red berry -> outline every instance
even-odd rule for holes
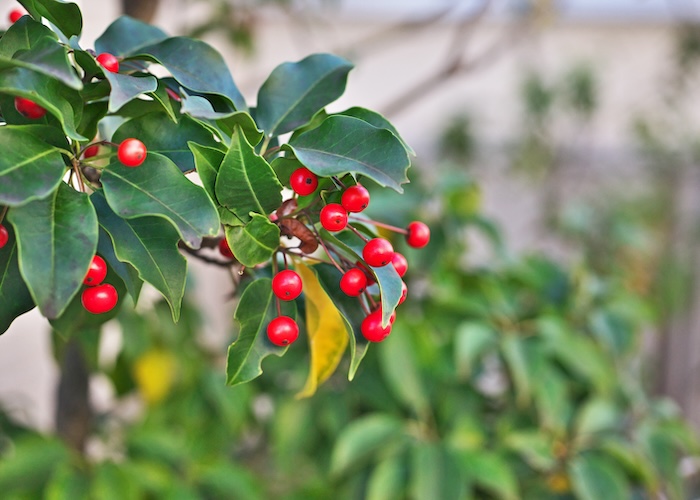
[[[430,239],[430,230],[428,226],[422,222],[418,221],[412,221],[407,227],[406,242],[412,247],[417,248],[421,248],[427,245]]]
[[[370,286],[376,283],[375,277],[372,271],[361,261],[356,261],[355,265],[365,274],[367,281],[367,286]]]
[[[133,138],[127,138],[119,144],[117,156],[120,162],[128,167],[136,167],[140,165],[145,161],[147,153],[146,147],[140,140]]]
[[[268,325],[267,330],[268,339],[274,344],[278,346],[285,346],[291,344],[298,338],[299,332],[298,324],[291,318],[287,316],[279,316],[271,321]]]
[[[361,269],[355,268],[351,268],[342,275],[340,282],[340,289],[346,294],[350,296],[359,296],[365,289],[367,285],[367,278],[365,274]]]
[[[90,158],[96,156],[99,152],[99,145],[95,144],[86,148],[83,155],[85,159]]]
[[[87,273],[83,281],[84,284],[90,286],[95,286],[100,284],[105,278],[107,274],[107,267],[106,263],[102,257],[95,255],[91,263]]]
[[[321,209],[320,218],[321,225],[327,230],[331,232],[335,232],[340,231],[346,227],[348,222],[348,213],[343,207],[343,206],[337,203],[330,203]]]
[[[292,189],[301,196],[304,196],[312,194],[318,186],[318,179],[316,175],[305,167],[300,167],[293,172],[290,177],[290,184]]]
[[[406,273],[408,269],[408,265],[407,260],[401,253],[395,252],[392,260],[392,264],[400,277],[403,277]]]
[[[363,249],[363,257],[366,263],[374,267],[381,267],[390,263],[394,255],[394,251],[390,242],[383,238],[374,238],[367,242]]]
[[[81,301],[84,308],[89,312],[93,314],[100,314],[105,313],[114,308],[118,301],[118,294],[115,288],[111,284],[106,283],[87,288],[82,292]]]
[[[390,324],[394,325],[392,324],[395,322],[396,318],[396,311],[394,310],[391,315],[390,318]],[[374,310],[377,311],[378,311],[380,315],[381,318],[382,314],[382,311],[381,306]]]
[[[341,198],[341,205],[349,212],[360,213],[369,205],[370,197],[368,190],[359,184],[354,186],[351,186],[344,191]]]
[[[46,113],[46,109],[35,103],[35,102],[25,98],[19,97],[15,97],[14,101],[15,109],[21,114],[27,118],[32,119],[38,119],[43,117]]]
[[[225,237],[219,241],[218,248],[221,255],[229,259],[235,258],[234,257],[233,253]]]
[[[385,339],[390,333],[392,327],[390,323],[386,328],[382,328],[382,315],[380,310],[376,310],[368,315],[363,321],[361,325],[361,333],[366,339],[372,342],[379,342]]]
[[[9,233],[7,229],[4,225],[0,224],[0,248],[3,248],[7,243],[9,239]]]
[[[402,281],[402,294],[400,298],[398,303],[399,305],[403,303],[406,300],[408,291],[406,283]]]
[[[13,9],[9,14],[9,19],[11,23],[14,23],[18,21],[22,16],[26,15],[25,11],[21,9]]]
[[[279,299],[287,301],[296,299],[302,293],[302,280],[298,273],[289,269],[281,271],[274,276],[272,280],[272,288],[273,292]]]
[[[113,73],[118,73],[119,69],[119,62],[117,58],[113,55],[109,53],[100,53],[96,58],[97,62],[106,70]]]

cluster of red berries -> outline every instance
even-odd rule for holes
[[[362,260],[354,263],[342,258],[340,263],[330,255],[327,244],[322,245],[331,261],[342,273],[338,286],[347,296],[358,297],[367,314],[361,325],[361,333],[368,341],[377,342],[384,340],[389,334],[396,316],[394,311],[387,326],[382,327],[382,312],[375,299],[367,292],[367,288],[375,283],[371,268],[377,268],[392,264],[399,276],[403,278],[408,270],[407,259],[400,253],[395,251],[389,240],[380,237],[368,238],[349,223],[353,213],[357,214],[369,207],[370,195],[367,189],[358,184],[347,187],[341,186],[342,192],[339,203],[333,202],[325,204],[318,214],[320,224],[326,230],[333,233],[349,229],[365,242],[362,252]],[[294,270],[285,269],[273,275],[272,290],[277,300],[287,301],[296,299],[302,293],[302,279]],[[290,344],[298,338],[299,328],[295,320],[287,316],[279,315],[269,323],[266,330],[268,338],[274,345],[285,346]],[[418,221],[411,222],[406,228],[398,228],[374,221],[366,221],[372,224],[404,234],[408,245],[414,248],[421,248],[427,245],[430,239],[430,231],[427,225]],[[306,167],[300,167],[290,175],[290,184],[292,189],[298,196],[309,196],[317,190],[319,183],[318,177]],[[233,259],[233,253],[224,237],[219,243],[219,250],[224,257]],[[409,289],[402,280],[402,294],[398,304],[404,303]],[[271,220],[281,223],[285,217],[276,213],[271,215]],[[362,294],[366,294],[370,307],[363,301]],[[320,234],[316,233],[316,238],[320,239]]]
[[[118,294],[115,288],[111,284],[103,282],[107,274],[107,265],[103,258],[95,254],[93,258],[88,271],[82,283],[88,287],[83,290],[81,297],[81,302],[84,308],[89,312],[93,314],[100,314],[105,313],[113,309],[118,301]]]

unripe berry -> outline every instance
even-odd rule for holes
[[[272,288],[273,292],[279,299],[287,301],[296,299],[301,293],[303,288],[301,277],[295,271],[286,269],[281,271],[274,276],[272,280]]]
[[[366,263],[374,267],[381,267],[390,263],[394,255],[394,251],[390,242],[383,238],[374,238],[367,242],[363,249],[363,257]]]
[[[340,282],[340,289],[346,294],[350,296],[359,296],[365,289],[367,285],[367,278],[364,272],[357,268],[351,268],[342,275]]]
[[[382,328],[382,315],[380,310],[376,310],[368,315],[363,321],[361,325],[361,333],[368,341],[375,342],[380,342],[386,338],[390,334],[392,327],[390,323],[386,328]]]
[[[221,255],[226,258],[230,259],[234,258],[234,255],[225,237],[219,241],[218,248]]]
[[[118,294],[115,288],[110,284],[105,283],[96,286],[87,288],[82,292],[81,301],[84,308],[89,312],[93,314],[100,314],[105,313],[114,308],[118,301]]]
[[[107,274],[107,265],[103,258],[96,254],[93,258],[87,273],[83,281],[84,284],[90,286],[95,286],[100,284],[105,278]]]
[[[268,325],[267,330],[268,339],[275,345],[280,346],[285,346],[291,344],[298,338],[299,332],[298,324],[291,318],[287,316],[279,316],[271,321]]]
[[[348,213],[343,207],[343,206],[337,203],[330,203],[322,208],[320,214],[320,220],[321,224],[327,231],[334,232],[341,231],[347,226],[348,220]]]
[[[41,106],[37,104],[33,101],[22,97],[15,97],[14,102],[15,108],[18,112],[24,116],[29,119],[39,119],[43,117],[46,113],[46,109]]]
[[[408,265],[407,260],[401,253],[395,252],[392,260],[392,264],[400,277],[403,277],[406,273],[408,269]]]
[[[9,18],[10,22],[14,24],[16,22],[23,16],[27,14],[26,13],[25,11],[21,9],[13,9],[9,14]]]
[[[146,146],[140,140],[133,138],[128,138],[120,143],[117,154],[119,161],[127,167],[136,167],[141,165],[145,161],[147,153]]]
[[[406,241],[412,248],[421,248],[427,245],[430,239],[430,230],[428,226],[422,222],[418,221],[412,221],[407,227]]]
[[[290,184],[295,193],[301,196],[306,196],[312,194],[318,186],[318,179],[316,175],[305,167],[300,167],[293,172],[290,177]]]
[[[348,187],[343,193],[341,197],[341,205],[349,212],[358,213],[363,211],[369,205],[370,197],[368,190],[359,184],[357,185]]]
[[[113,73],[118,73],[119,69],[119,62],[117,58],[113,55],[109,53],[100,53],[96,58],[97,62],[106,70]]]
[[[7,229],[4,225],[0,224],[0,249],[4,247],[7,243],[9,240],[9,233]]]

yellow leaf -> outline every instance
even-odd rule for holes
[[[318,385],[327,380],[336,369],[348,344],[348,334],[345,323],[339,311],[333,302],[323,289],[314,272],[303,264],[297,263],[295,267],[302,279],[306,302],[306,324],[308,333],[311,361],[310,372],[304,387],[297,395],[298,398],[309,397],[315,393]]]
[[[165,351],[154,349],[146,352],[135,360],[133,367],[133,374],[135,382],[142,396],[147,403],[152,405],[161,401],[169,393],[175,378],[176,370],[176,361],[173,355]]]

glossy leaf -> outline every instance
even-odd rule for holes
[[[192,248],[199,248],[203,237],[217,235],[219,230],[219,219],[215,208],[204,190],[184,177],[176,165],[164,156],[149,152],[143,164],[136,168],[124,167],[115,160],[103,172],[101,179],[107,201],[114,211],[120,216],[126,218],[133,218],[153,215],[167,219],[176,227],[183,240]]]
[[[44,38],[49,38],[57,41],[57,35],[48,27],[28,16],[24,16],[10,26],[0,39],[0,56],[7,58],[13,58],[18,51],[28,51]]]
[[[329,378],[335,371],[342,358],[348,343],[348,335],[345,321],[333,301],[325,291],[313,271],[303,264],[297,263],[295,267],[301,277],[306,301],[306,327],[311,361],[310,370],[304,388],[298,393],[296,397],[311,397],[316,391],[317,387]]]
[[[266,215],[278,208],[282,201],[282,187],[270,165],[261,157],[256,154],[253,148],[248,142],[240,127],[235,127],[229,150],[220,166],[215,185],[216,197],[219,203],[228,208],[240,219],[245,222],[251,219],[251,212]]]
[[[240,128],[249,144],[256,147],[265,134],[260,130],[250,114],[244,111],[238,111],[224,118],[216,120],[216,124],[223,134],[229,138],[233,136],[236,129]]]
[[[389,130],[377,128],[358,118],[337,115],[329,117],[317,128],[302,134],[283,147],[292,151],[298,160],[317,175],[327,177],[335,175],[340,176],[350,173],[369,177],[380,185],[389,187],[399,192],[403,192],[402,184],[408,182],[406,174],[410,164],[409,157],[400,140]]]
[[[158,84],[157,79],[150,75],[135,76],[118,73],[114,73],[104,70],[104,76],[110,84],[111,90],[109,97],[109,101],[108,110],[113,113],[118,111],[124,105],[136,99],[141,95],[157,90]]]
[[[154,286],[163,296],[171,307],[173,319],[179,318],[182,299],[184,294],[187,269],[187,262],[178,249],[179,234],[167,221],[157,217],[142,217],[134,219],[123,219],[113,212],[101,192],[97,192],[90,196],[99,216],[99,224],[110,236],[115,254],[120,261],[128,263],[137,270],[140,278]]]
[[[46,198],[30,202],[20,207],[16,207],[8,212],[8,218],[15,228],[19,249],[19,261],[22,274],[34,300],[44,316],[50,319],[59,317],[78,291],[96,250],[98,238],[98,230],[96,213],[86,194],[79,193],[62,183],[59,188]]]
[[[41,73],[58,80],[64,84],[76,90],[82,89],[83,85],[69,61],[67,55],[66,49],[56,40],[48,36],[44,36],[33,44],[28,50],[25,50],[18,54],[12,59],[0,56],[0,70],[16,66],[26,68]]]
[[[401,142],[408,153],[415,156],[415,153],[411,147],[405,142],[391,122],[379,113],[362,107],[353,107],[346,110],[335,114],[354,117],[362,120],[378,128],[386,129],[392,132]]]
[[[219,215],[222,224],[236,226],[240,226],[244,224],[236,215],[227,208],[221,205],[216,197],[215,186],[219,168],[226,154],[218,149],[202,146],[188,141],[188,145],[193,154],[196,170],[203,187],[217,208]]]
[[[629,485],[623,472],[615,462],[602,455],[589,453],[577,456],[569,463],[569,473],[574,492],[582,500],[598,500],[602,498],[613,500],[624,500],[629,499]]]
[[[344,91],[348,73],[354,66],[348,61],[332,54],[314,54],[298,62],[286,62],[276,67],[261,87],[258,94],[256,113],[256,120],[268,136],[276,136],[293,130],[309,122],[318,111],[341,96]]]
[[[178,114],[174,108],[173,105],[172,99],[168,93],[168,88],[162,79],[159,79],[157,89],[149,94],[153,99],[161,105],[162,109],[167,115],[170,120],[174,123],[178,123]]]
[[[345,322],[351,356],[348,379],[353,379],[361,362],[368,350],[369,343],[361,333],[361,325],[366,315],[358,300],[345,294],[339,287],[341,274],[333,265],[321,263],[310,267],[315,274],[318,281],[335,306],[340,312]]]
[[[271,280],[267,278],[261,278],[251,283],[244,291],[235,312],[234,317],[239,324],[240,330],[237,340],[229,346],[226,372],[228,385],[235,385],[253,380],[262,373],[261,363],[264,358],[272,354],[282,356],[288,348],[276,346],[267,339],[266,329],[269,322],[278,315],[272,290]],[[294,303],[285,302],[281,304],[282,314],[295,318],[296,316]]]
[[[106,262],[109,270],[114,272],[123,282],[134,303],[137,303],[143,283],[139,276],[138,272],[132,265],[127,262],[120,261],[116,256],[112,242],[107,232],[100,226],[97,252]]]
[[[236,110],[243,110],[247,109],[244,98],[236,86],[224,60],[218,52],[206,43],[185,37],[171,37],[154,44],[139,48],[131,51],[131,55],[135,57],[146,57],[163,65],[182,86],[193,91],[222,96],[232,103]]]
[[[18,0],[37,21],[42,17],[49,21],[55,26],[68,38],[75,36],[79,37],[82,30],[82,16],[79,7],[74,3],[63,2],[58,0]]]
[[[4,224],[10,236],[8,242],[4,247],[0,249],[0,334],[6,331],[15,318],[34,308],[34,302],[28,289],[20,273],[18,262],[16,239],[11,224]]]
[[[23,204],[29,201],[43,198],[56,189],[64,175],[66,167],[61,154],[54,145],[48,143],[40,138],[40,133],[49,127],[6,125],[0,128],[0,149],[4,152],[0,157],[0,205],[14,206]]]
[[[218,144],[214,139],[210,131],[188,116],[181,116],[179,123],[174,123],[166,113],[152,112],[126,122],[119,127],[113,135],[112,142],[119,143],[127,138],[134,137],[142,141],[145,145],[149,153],[159,153],[168,158],[178,166],[181,172],[188,172],[194,170],[195,166],[193,155],[188,146],[188,140],[202,146],[216,148]]]
[[[251,267],[269,260],[274,252],[279,247],[280,241],[280,234],[279,227],[273,223],[265,216],[253,213],[250,221],[243,226],[226,226],[225,231],[227,240],[232,251],[237,260],[245,266]]]
[[[142,47],[163,41],[168,38],[167,34],[155,26],[151,25],[128,16],[121,16],[115,20],[95,42],[95,49],[97,53],[107,52],[119,57],[127,56]]]

